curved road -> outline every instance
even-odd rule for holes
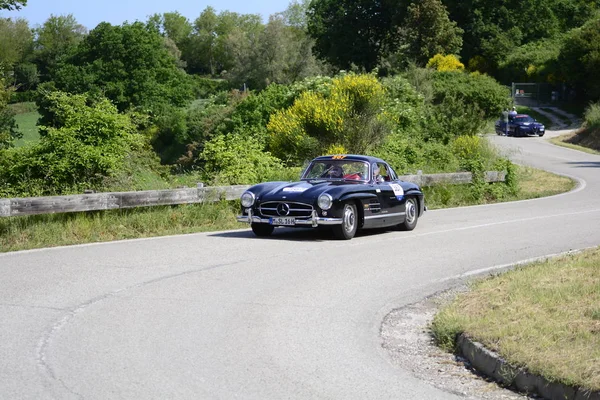
[[[0,254],[0,399],[436,399],[459,398],[416,379],[410,372],[392,364],[382,346],[379,331],[383,318],[395,308],[421,300],[465,277],[528,259],[600,244],[600,157],[554,146],[540,138],[519,139],[493,136],[489,139],[509,152],[512,159],[580,179],[580,187],[568,194],[538,200],[426,212],[414,232],[383,232],[364,234],[346,243],[304,231],[284,230],[267,239],[255,239],[248,230],[130,241],[12,253]]]

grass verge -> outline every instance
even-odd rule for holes
[[[444,185],[428,187],[423,188],[428,208],[433,209],[467,206],[481,204],[488,204],[502,202],[523,200],[544,197],[571,191],[575,187],[576,182],[569,178],[553,174],[545,171],[523,166],[517,166],[517,179],[519,183],[517,194],[512,195],[501,192],[500,196],[490,195],[495,192],[494,187],[495,184],[489,184],[489,189],[488,194],[481,200],[473,199],[471,194],[465,185]]]
[[[452,303],[444,307],[435,317],[432,323],[432,331],[438,343],[448,350],[454,350],[456,336],[462,332],[497,353],[515,367],[525,367],[531,372],[542,376],[549,380],[592,390],[600,390],[600,297],[600,247],[594,250],[527,265],[492,278],[474,282],[470,291],[459,295]]]
[[[239,203],[234,201],[209,204],[199,204],[175,206],[166,206],[121,210],[102,211],[83,213],[57,214],[4,218],[0,218],[0,252],[69,245],[169,235],[234,229],[244,227],[236,221]]]
[[[137,238],[222,230],[241,229],[244,225],[237,223],[235,218],[238,212],[239,201],[208,204],[140,208],[136,209],[17,217],[0,218],[0,252],[108,241]],[[535,198],[564,192],[574,188],[574,182],[569,179],[529,168],[519,167],[518,172],[520,181],[519,194],[498,200],[484,199],[484,203]],[[428,208],[443,208],[470,205],[483,203],[470,198],[468,188],[464,185],[425,188]]]
[[[596,155],[600,155],[600,130],[591,129],[583,129],[573,133],[564,135],[550,139],[551,143],[561,146],[577,150]]]

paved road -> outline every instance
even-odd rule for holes
[[[394,366],[381,346],[379,331],[383,317],[396,307],[412,303],[451,285],[457,278],[531,258],[600,245],[600,157],[556,147],[539,138],[490,137],[516,160],[578,178],[581,186],[572,193],[539,200],[427,212],[414,232],[383,232],[361,235],[347,243],[303,231],[282,231],[268,239],[256,239],[247,231],[202,234],[25,252],[0,255],[0,399],[424,399],[451,399],[457,396],[443,392],[413,377],[410,372]]]

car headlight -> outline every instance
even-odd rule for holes
[[[256,199],[254,193],[247,191],[242,194],[241,199],[241,205],[246,208],[251,207],[254,203]]]
[[[323,210],[328,210],[332,207],[333,201],[332,197],[328,194],[324,193],[326,194],[321,194],[318,198],[318,206]]]

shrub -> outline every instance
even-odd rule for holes
[[[240,135],[217,135],[205,144],[204,149],[200,156],[203,166],[206,181],[214,185],[252,184],[267,180],[272,177],[274,170],[282,169],[280,160],[263,151],[262,146],[252,137],[244,137]]]
[[[98,188],[105,177],[115,175],[123,169],[125,156],[140,143],[140,137],[135,134],[136,128],[128,116],[119,114],[115,106],[105,99],[88,104],[89,100],[85,95],[71,95],[61,92],[47,93],[47,103],[51,105],[57,119],[62,123],[56,127],[40,126],[41,138],[39,143],[6,152],[0,165],[0,185],[9,188],[5,191],[19,196],[57,194],[80,190],[84,188]]]
[[[270,135],[269,147],[277,157],[292,163],[298,163],[305,159],[321,154],[332,145],[342,145],[348,152],[363,153],[374,148],[382,142],[391,130],[391,122],[383,112],[385,101],[385,89],[373,75],[364,75],[346,74],[333,79],[330,88],[319,92],[307,91],[300,94],[291,107],[277,112],[272,116],[267,127]]]
[[[585,111],[584,117],[585,121],[585,127],[589,129],[600,129],[600,102],[596,102],[598,103],[593,103],[588,106]]]
[[[483,118],[488,119],[497,117],[505,108],[509,107],[511,102],[509,90],[487,75],[476,73],[448,72],[437,72],[432,75],[433,80],[434,98],[433,100],[435,104],[443,103],[447,97],[451,101],[456,101],[460,100],[465,105],[472,106],[483,112]]]
[[[7,106],[12,92],[4,87],[4,83],[0,78],[0,150],[13,146],[14,140],[23,136],[17,129],[16,123],[14,119],[14,112]]]
[[[453,137],[465,135],[474,135],[480,132],[486,123],[485,114],[476,103],[469,103],[453,94],[442,98],[440,103],[433,106],[428,107],[426,113],[427,117],[422,122],[422,127],[423,135],[425,140],[437,140],[447,145]]]
[[[445,56],[441,54],[437,54],[429,60],[426,67],[434,69],[438,71],[463,71],[465,68],[464,64],[460,62],[457,56],[452,54]]]

